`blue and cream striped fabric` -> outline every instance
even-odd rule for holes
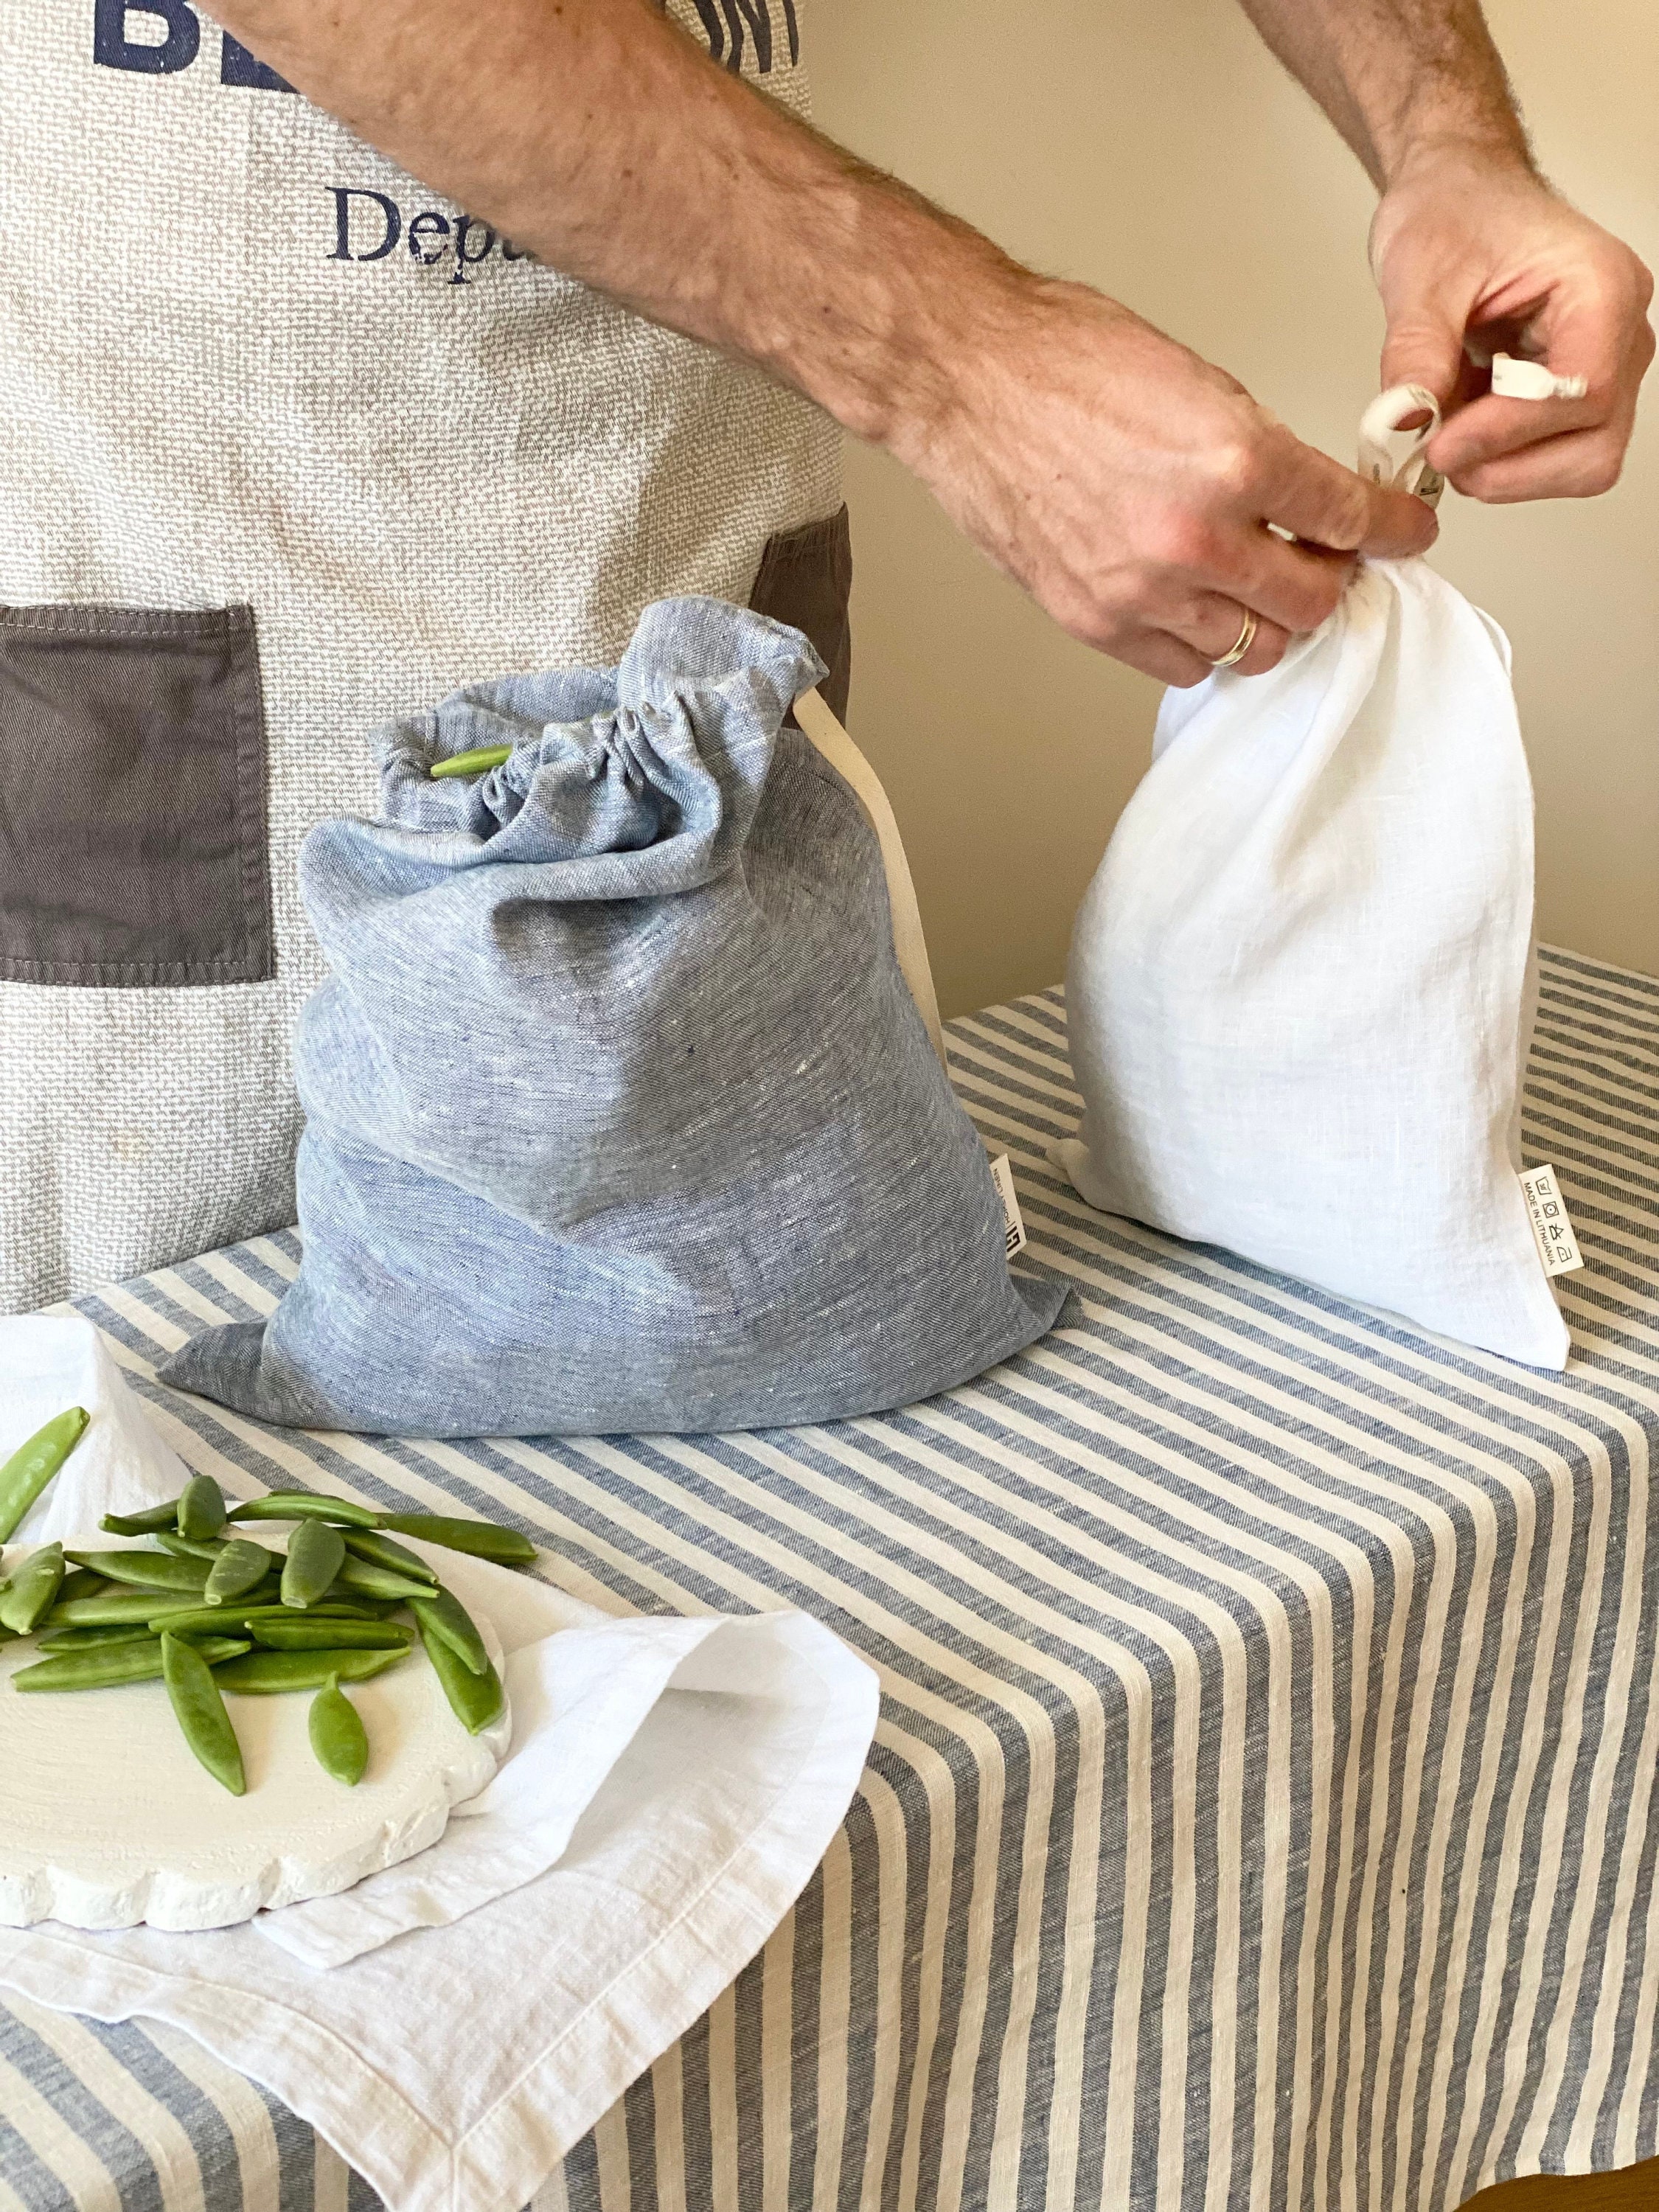
[[[1091,1213],[1046,1164],[1045,1146],[1076,1119],[1058,993],[955,1024],[952,1057],[961,1096],[1016,1167],[1035,1259],[1078,1285],[1077,1322],[975,1385],[890,1418],[748,1437],[428,1445],[281,1435],[155,1389],[149,1370],[204,1323],[266,1313],[297,1262],[290,1238],[264,1240],[83,1301],[178,1448],[236,1484],[319,1480],[375,1502],[512,1516],[545,1545],[553,1577],[609,1610],[807,1607],[871,1656],[887,1692],[876,1749],[846,1828],[787,1923],[708,2016],[617,2105],[543,2191],[538,2212],[1291,2212],[1451,2206],[1493,2178],[1632,2164],[1657,2150],[1659,1567],[1648,1492],[1659,1419],[1659,983],[1552,953],[1529,1085],[1528,1158],[1556,1162],[1589,1265],[1563,1285],[1577,1355],[1563,1377],[1445,1346],[1231,1257]],[[371,2194],[287,2112],[170,2029],[96,2027],[21,2003],[0,2014],[0,2212],[373,2212]]]

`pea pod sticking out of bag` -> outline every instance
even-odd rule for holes
[[[0,1591],[0,1626],[18,1636],[31,1633],[54,1603],[65,1574],[65,1560],[61,1544],[52,1544],[34,1552]]]
[[[85,1409],[76,1406],[53,1418],[20,1446],[0,1468],[0,1546],[8,1541],[79,1442],[91,1418]]]
[[[209,1476],[198,1474],[190,1480],[178,1502],[176,1529],[180,1537],[203,1542],[217,1535],[224,1525],[227,1516],[222,1493],[218,1484]]]
[[[233,1507],[226,1518],[233,1522],[257,1520],[298,1521],[318,1520],[348,1526],[373,1528],[379,1525],[380,1516],[374,1510],[351,1501],[319,1493],[283,1491],[270,1492]]]
[[[166,1633],[160,1639],[164,1680],[171,1704],[188,1747],[203,1767],[230,1793],[240,1797],[246,1793],[245,1771],[240,1745],[210,1666],[199,1646]]]
[[[346,1559],[344,1542],[339,1529],[318,1519],[303,1521],[289,1541],[282,1577],[282,1601],[285,1605],[303,1610],[322,1598],[333,1583]]]
[[[368,1735],[361,1716],[340,1687],[338,1674],[331,1671],[325,1684],[314,1698],[308,1717],[308,1734],[314,1755],[326,1773],[346,1786],[356,1786],[366,1771],[369,1752]]]
[[[434,762],[428,771],[431,780],[462,777],[482,774],[504,763],[511,756],[514,747],[503,744],[470,750]]]
[[[538,1547],[520,1531],[487,1521],[412,1513],[390,1513],[378,1516],[380,1528],[507,1565],[528,1565],[535,1559]]]
[[[274,1554],[264,1547],[248,1539],[234,1538],[225,1543],[212,1564],[203,1594],[208,1606],[217,1606],[242,1596],[258,1586],[277,1564]]]

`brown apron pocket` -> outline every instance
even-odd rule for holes
[[[76,605],[0,607],[0,981],[103,988],[238,984],[267,980],[275,974],[267,852],[265,734],[256,630],[251,607],[175,612]]]
[[[849,603],[853,572],[848,512],[845,505],[836,515],[775,535],[766,544],[750,603],[753,611],[799,629],[809,637],[830,671],[820,689],[836,719],[845,720],[850,680],[851,646]]]

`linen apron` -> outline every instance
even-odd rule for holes
[[[750,601],[808,629],[845,684],[847,556],[836,428],[811,404],[565,279],[387,161],[276,79],[186,0],[5,0],[0,64],[0,1311],[22,1310],[289,1222],[298,1125],[288,1051],[295,1014],[324,972],[297,897],[296,849],[318,819],[374,809],[368,728],[480,675],[617,659],[646,603],[684,592]],[[797,0],[674,0],[672,13],[715,58],[804,113]]]

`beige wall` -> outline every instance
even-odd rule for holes
[[[1380,319],[1364,259],[1370,188],[1316,110],[1279,70],[1227,0],[819,0],[812,16],[818,120],[836,137],[960,211],[1034,264],[1096,283],[1232,371],[1304,436],[1349,459],[1358,414],[1375,389]],[[878,456],[848,456],[858,571],[853,729],[884,777],[907,837],[946,1012],[1052,982],[1061,973],[1072,912],[1146,757],[1157,687],[1066,639],[958,538],[914,482]],[[1539,801],[1540,929],[1547,939],[1659,973],[1659,393],[1654,394],[1621,486],[1605,500],[1486,511],[1448,494],[1437,564],[1510,630]],[[1545,163],[1569,194],[1659,265],[1659,9],[1651,0],[1487,0]]]

